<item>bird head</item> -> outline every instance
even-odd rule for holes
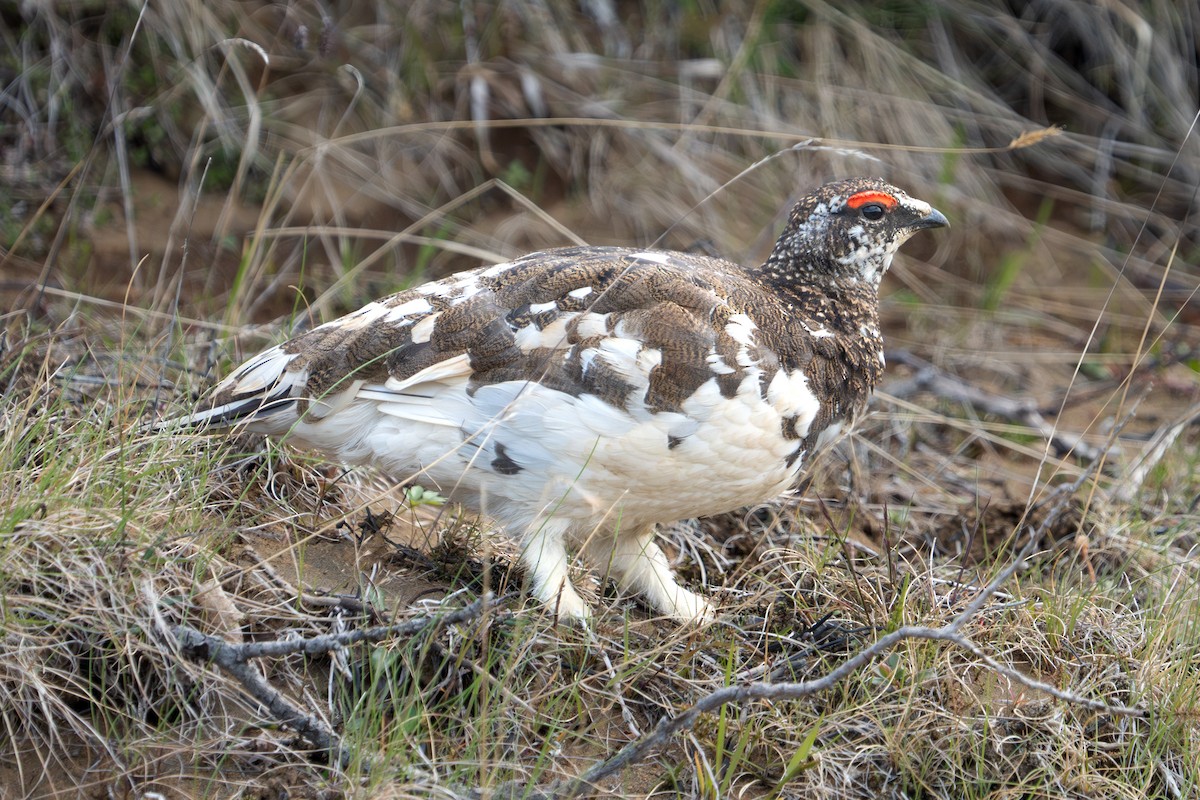
[[[790,213],[787,225],[762,270],[772,281],[816,287],[823,284],[877,288],[895,253],[906,240],[919,230],[949,226],[946,217],[928,204],[877,178],[852,178],[826,184],[799,200]]]

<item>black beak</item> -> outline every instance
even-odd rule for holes
[[[929,214],[916,220],[912,224],[913,229],[921,229],[945,227],[949,227],[949,223],[946,217],[936,209],[932,209]]]

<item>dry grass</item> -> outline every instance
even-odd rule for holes
[[[816,679],[902,625],[945,625],[1032,539],[1036,554],[961,629],[981,650],[913,638],[824,691],[798,699],[727,704],[599,787],[626,796],[942,797],[1188,797],[1200,792],[1197,657],[1197,269],[1197,11],[1169,1],[1088,6],[1051,0],[1008,15],[983,2],[896,5],[757,2],[727,14],[657,3],[609,17],[611,5],[416,1],[409,8],[176,3],[101,14],[84,1],[6,11],[0,144],[3,326],[0,376],[0,795],[449,796],[557,788],[723,686]],[[891,366],[870,418],[816,465],[798,497],[664,532],[682,573],[713,588],[725,623],[698,633],[651,620],[632,602],[593,582],[603,616],[593,638],[553,627],[521,599],[509,549],[480,523],[431,506],[405,510],[389,487],[257,440],[224,441],[147,432],[147,417],[181,408],[247,351],[404,284],[530,249],[579,240],[708,248],[750,261],[762,256],[792,195],[835,174],[883,173],[950,215],[953,233],[898,259],[884,293]],[[420,632],[249,662],[271,688],[342,743],[346,760],[331,765],[224,669],[188,657],[176,635],[184,625],[234,645],[343,635],[409,620]],[[1033,690],[990,665],[982,655],[1078,698],[1150,712],[1147,718],[1109,714]],[[453,625],[430,622],[491,592],[501,601]]]

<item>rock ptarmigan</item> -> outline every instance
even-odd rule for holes
[[[534,253],[510,262],[467,271],[383,298],[254,356],[218,385],[199,411],[182,420],[192,426],[240,426],[316,450],[338,462],[373,466],[399,482],[417,481],[496,521],[517,539],[534,595],[562,618],[586,620],[591,612],[567,576],[571,550],[673,619],[706,622],[715,614],[706,598],[679,585],[655,539],[655,525],[720,513],[777,496],[794,483],[808,455],[862,408],[884,369],[877,300],[880,282],[899,246],[918,230],[948,225],[942,213],[879,179],[855,178],[826,184],[797,202],[767,262],[756,268],[688,253],[617,247],[570,247]]]

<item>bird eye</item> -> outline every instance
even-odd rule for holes
[[[860,212],[863,217],[870,221],[876,221],[882,219],[886,212],[885,208],[881,205],[876,203],[869,203],[860,207]]]

